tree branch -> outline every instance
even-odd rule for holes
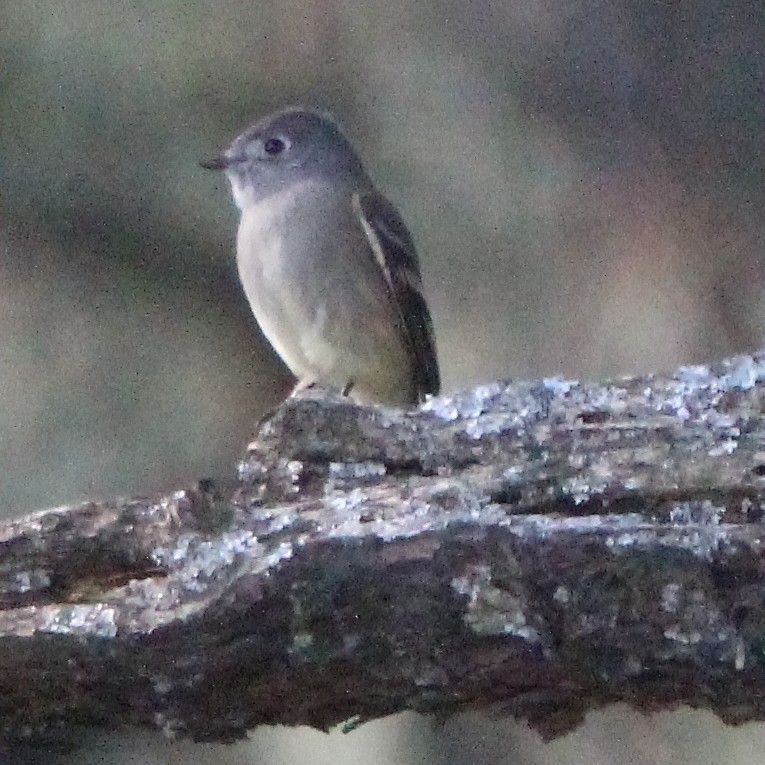
[[[765,355],[679,370],[673,378],[639,377],[596,386],[557,380],[484,386],[457,396],[437,398],[416,413],[363,407],[318,391],[287,401],[264,423],[232,482],[205,482],[167,496],[93,503],[36,513],[0,526],[0,741],[63,742],[80,725],[156,727],[206,740],[233,740],[260,723],[348,725],[405,709],[444,713],[498,702],[508,714],[525,717],[546,737],[568,730],[592,708],[621,699],[643,710],[684,704],[709,708],[729,722],[765,719],[765,529],[762,519],[765,478]]]

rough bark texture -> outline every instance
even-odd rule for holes
[[[231,484],[206,481],[170,495],[46,510],[0,527],[0,742],[70,740],[79,725],[156,727],[205,740],[233,740],[260,723],[350,725],[406,708],[441,713],[492,704],[524,718],[548,737],[572,728],[589,709],[620,699],[644,710],[686,704],[709,708],[730,722],[765,719],[765,526],[762,519],[765,484],[765,356],[738,358],[714,368],[683,368],[671,380],[648,376],[592,386],[560,380],[485,386],[461,395],[433,400],[417,413],[358,406],[319,392],[286,402],[263,424]]]

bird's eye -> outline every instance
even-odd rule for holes
[[[263,147],[267,155],[274,156],[281,154],[286,148],[286,144],[282,139],[275,137],[271,137],[266,140]]]

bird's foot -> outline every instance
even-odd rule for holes
[[[336,388],[327,387],[311,379],[299,380],[290,394],[290,398],[325,399],[347,399],[350,392],[354,384],[352,381],[347,383],[340,391]]]

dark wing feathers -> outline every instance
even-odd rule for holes
[[[432,321],[424,298],[417,254],[411,237],[396,208],[383,196],[375,190],[354,193],[353,203],[389,290],[391,299],[398,311],[401,327],[412,355],[417,395],[421,398],[426,394],[438,394],[440,390],[440,379]]]

